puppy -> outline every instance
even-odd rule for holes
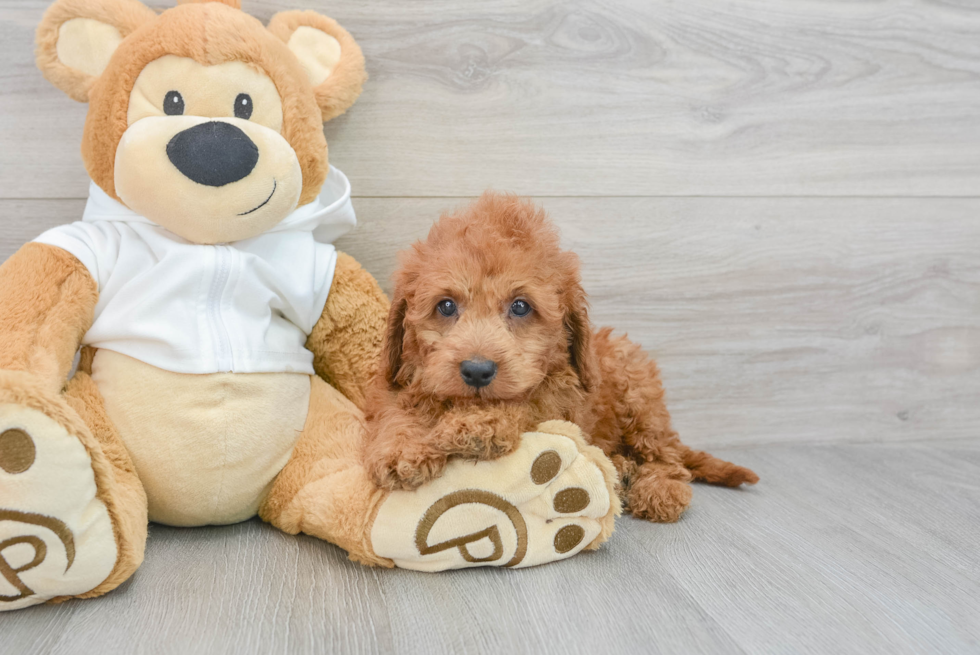
[[[754,472],[684,446],[672,428],[658,368],[639,346],[605,328],[595,333],[590,322],[576,254],[560,250],[558,233],[542,210],[513,196],[487,193],[469,207],[439,219],[426,238],[401,255],[382,356],[382,372],[367,404],[368,436],[365,445],[365,465],[378,484],[387,489],[412,489],[439,475],[449,458],[494,459],[515,450],[521,433],[548,419],[563,419],[579,424],[587,438],[610,457],[619,471],[624,505],[636,516],[662,522],[676,521],[690,502],[692,479],[732,487],[759,481]]]

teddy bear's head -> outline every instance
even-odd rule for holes
[[[222,243],[253,237],[276,225],[294,209],[315,199],[327,173],[327,147],[321,123],[342,113],[357,99],[365,78],[363,55],[350,34],[329,18],[310,11],[287,11],[275,15],[267,27],[239,9],[238,0],[183,2],[159,15],[136,0],[58,0],[46,13],[37,31],[37,63],[48,80],[74,99],[90,103],[82,143],[83,160],[93,181],[106,193],[148,219],[195,243]]]

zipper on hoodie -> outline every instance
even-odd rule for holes
[[[214,351],[216,368],[222,372],[229,372],[233,370],[233,362],[231,340],[226,326],[223,320],[221,308],[222,300],[230,278],[234,254],[228,246],[217,245],[212,247],[215,257],[215,272],[208,295],[206,309]]]

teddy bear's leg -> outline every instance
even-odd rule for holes
[[[585,550],[594,550],[611,536],[621,506],[615,490],[617,479],[615,469],[599,448],[588,444],[577,425],[563,421],[550,421],[540,424],[535,431],[523,433],[517,451],[496,460],[475,462],[464,460],[450,461],[441,477],[413,491],[394,491],[382,504],[372,526],[372,546],[379,555],[390,557],[398,567],[432,571],[479,566],[527,567],[565,559]]]
[[[431,571],[478,566],[531,566],[569,557],[587,548],[595,548],[609,537],[620,505],[614,490],[616,471],[599,449],[588,445],[575,425],[552,421],[523,436],[519,450],[498,460],[481,462],[452,461],[443,476],[414,491],[387,493],[373,485],[362,463],[363,417],[347,398],[318,378],[313,378],[310,409],[303,435],[260,510],[260,517],[290,534],[303,532],[339,545],[349,552],[351,559],[367,564]]]
[[[128,579],[142,563],[147,539],[147,497],[132,460],[117,431],[106,413],[103,399],[89,373],[79,371],[69,382],[65,394],[66,400],[85,422],[101,448],[102,452],[111,468],[112,478],[106,481],[106,485],[115,487],[113,492],[103,491],[113,522],[113,530],[117,547],[117,560],[112,572],[98,587],[80,597],[86,598],[98,596],[113,590]]]
[[[392,562],[375,554],[370,542],[371,522],[386,494],[371,483],[361,463],[361,448],[364,431],[363,414],[350,400],[318,377],[312,376],[309,412],[303,432],[287,464],[276,479],[259,512],[261,518],[291,535],[303,532],[331,542],[347,550],[352,560],[371,565],[392,566]]]
[[[102,398],[88,374],[79,371],[60,396],[52,396],[26,376],[12,371],[0,373],[0,611],[16,609],[47,601],[59,602],[73,597],[88,598],[109,592],[129,577],[142,561],[147,531],[146,498],[127,453],[102,406]]]

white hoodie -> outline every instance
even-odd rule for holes
[[[222,372],[292,372],[313,374],[312,353],[305,348],[306,339],[322,312],[333,278],[337,255],[332,243],[357,223],[350,200],[350,183],[341,171],[331,167],[318,199],[295,210],[275,227],[256,237],[228,244],[202,245],[191,243],[124,207],[92,182],[82,221],[50,229],[35,240],[68,250],[88,268],[98,285],[99,294],[94,323],[83,338],[83,344],[119,352],[167,371],[198,374]]]

